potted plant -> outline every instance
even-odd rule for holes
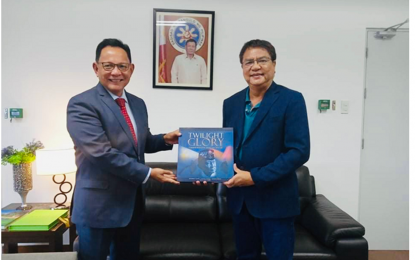
[[[36,157],[36,150],[44,148],[43,144],[39,141],[32,140],[34,141],[26,144],[26,146],[21,150],[17,150],[10,146],[2,149],[1,157],[3,166],[9,164],[13,165],[13,169],[14,191],[20,195],[22,201],[22,205],[18,207],[18,209],[27,210],[32,207],[26,204],[26,199],[28,192],[32,189],[33,185],[32,176],[32,163]]]

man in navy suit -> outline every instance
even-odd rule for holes
[[[116,39],[105,39],[97,46],[96,57],[93,68],[99,80],[98,85],[72,98],[69,102],[67,110],[67,128],[74,143],[77,167],[76,182],[73,201],[72,222],[76,224],[79,240],[78,259],[106,259],[108,254],[114,259],[138,259],[139,252],[140,229],[144,207],[144,191],[143,186],[150,177],[158,181],[179,184],[171,171],[157,168],[152,169],[145,165],[144,153],[152,153],[164,150],[171,150],[173,144],[177,144],[180,134],[178,130],[167,134],[153,135],[149,132],[147,109],[143,100],[129,93],[124,90],[134,70],[129,46]]]
[[[238,259],[260,259],[262,243],[269,260],[287,260],[293,258],[294,242],[295,237],[294,222],[295,216],[300,213],[297,182],[295,170],[309,160],[310,146],[309,129],[305,102],[302,94],[277,84],[273,81],[276,63],[276,54],[275,49],[269,42],[262,40],[251,40],[244,45],[240,53],[240,60],[242,67],[243,75],[249,86],[224,101],[223,108],[223,127],[233,127],[234,131],[235,176],[225,183],[228,188],[227,193],[228,205],[232,214]]]

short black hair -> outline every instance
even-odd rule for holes
[[[190,40],[187,40],[185,45],[186,47],[189,42],[194,42],[195,44],[195,46],[197,46],[197,42],[193,39],[188,39]]]
[[[242,64],[243,58],[243,56],[247,49],[252,48],[260,48],[264,49],[268,52],[271,57],[271,61],[275,61],[277,57],[275,49],[273,45],[269,42],[265,40],[255,39],[245,43],[242,48],[239,55],[240,61],[241,65]]]
[[[128,45],[123,43],[121,40],[111,38],[107,38],[98,44],[96,51],[96,59],[95,57],[96,62],[98,62],[103,48],[107,47],[108,46],[121,48],[126,51],[130,63],[132,62],[130,49]]]

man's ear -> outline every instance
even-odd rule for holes
[[[98,65],[95,61],[92,65],[93,67],[93,69],[96,75],[98,76]]]
[[[132,62],[130,66],[131,74],[134,72],[135,66]]]

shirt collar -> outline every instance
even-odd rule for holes
[[[260,106],[262,101],[255,105],[256,106],[252,108],[252,104],[249,96],[250,90],[251,89],[247,88],[245,101],[246,109],[249,111],[253,111],[251,110],[258,109]]]
[[[128,102],[128,100],[126,96],[125,90],[124,89],[121,97],[120,97],[114,94],[107,89],[105,88],[106,90],[114,100],[118,99],[119,98],[123,98],[126,102],[127,104]]]
[[[189,58],[187,54],[184,55],[186,55],[185,58],[190,60],[195,59],[196,59],[196,55],[194,53],[193,58]]]

